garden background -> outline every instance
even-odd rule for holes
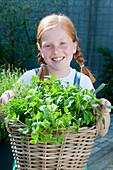
[[[37,28],[39,23],[41,19],[47,15],[54,13],[61,13],[67,15],[72,21],[76,29],[79,40],[79,45],[81,49],[83,56],[85,60],[85,64],[92,72],[97,80],[95,84],[94,83],[95,88],[102,82],[106,83],[107,85],[103,91],[102,95],[111,101],[113,106],[113,1],[111,0],[42,0],[5,0],[0,0],[0,88],[0,96],[5,90],[13,88],[12,84],[17,81],[18,77],[20,76],[23,69],[27,69],[28,70],[39,66],[37,60],[37,55],[38,53],[36,44],[37,32]],[[6,137],[4,129],[0,129],[0,140],[4,140]],[[74,59],[73,60],[71,65],[78,70],[80,69]],[[0,148],[4,148],[0,144]],[[0,169],[4,169],[4,167],[0,167]],[[5,66],[3,70],[3,65]],[[10,169],[9,167],[5,169]]]

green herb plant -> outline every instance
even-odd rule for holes
[[[0,96],[7,90],[12,90],[14,87],[14,83],[16,83],[19,78],[22,74],[21,70],[16,68],[12,69],[12,71],[11,73],[11,68],[13,68],[13,66],[8,65],[8,69],[7,70],[4,64],[1,68],[0,66]],[[4,119],[1,123],[0,121],[0,141],[7,143],[9,143],[9,140],[8,133],[5,126]],[[24,73],[24,70],[23,71]]]
[[[65,139],[64,134],[67,129],[70,130],[71,126],[73,126],[76,134],[79,130],[79,127],[85,126],[92,127],[95,123],[95,116],[93,113],[93,109],[99,112],[101,118],[104,124],[105,124],[103,117],[100,111],[91,104],[101,104],[100,100],[96,98],[94,94],[100,90],[104,85],[104,84],[99,87],[94,93],[90,92],[88,89],[84,89],[80,87],[78,90],[78,85],[74,85],[73,87],[69,87],[68,82],[66,87],[63,86],[60,80],[53,76],[48,77],[42,81],[39,81],[39,76],[34,76],[31,81],[32,81],[32,86],[30,83],[26,86],[23,86],[22,83],[17,84],[14,92],[15,94],[13,98],[11,98],[7,105],[2,107],[5,112],[5,121],[7,125],[10,122],[16,123],[18,122],[26,126],[23,128],[17,129],[24,134],[31,133],[32,138],[31,143],[34,144],[37,142],[44,143],[48,141],[53,141],[56,145],[61,143]],[[54,138],[54,131],[56,131],[56,135]]]

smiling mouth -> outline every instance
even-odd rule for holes
[[[52,58],[53,61],[60,61],[64,59],[66,57],[59,57],[55,58]]]

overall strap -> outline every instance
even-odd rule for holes
[[[74,81],[73,85],[78,84],[80,87],[80,82],[81,74],[80,73],[76,71]]]
[[[34,71],[35,69],[36,74],[36,76],[39,70],[39,68],[35,68]]]

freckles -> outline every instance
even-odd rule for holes
[[[66,47],[62,47],[62,50],[70,50]]]
[[[42,59],[43,57],[45,61],[48,57],[49,59],[49,55],[51,55],[47,52],[43,51],[42,55]]]

